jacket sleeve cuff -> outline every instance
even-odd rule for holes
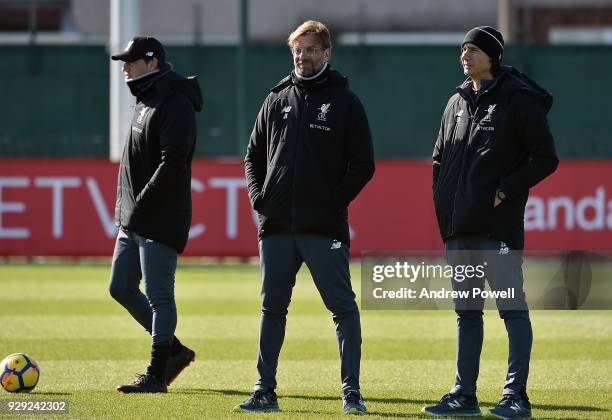
[[[251,201],[253,209],[255,210],[259,210],[261,202],[261,193],[256,193],[253,197]]]

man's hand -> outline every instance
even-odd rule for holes
[[[506,196],[505,192],[499,189],[496,192],[494,202],[494,208],[501,204],[506,198]]]

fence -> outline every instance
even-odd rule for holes
[[[0,53],[5,64],[0,67],[1,88],[4,105],[0,117],[0,157],[108,157],[109,109],[109,54],[103,46],[0,46]],[[348,76],[351,86],[364,102],[372,128],[377,158],[405,158],[430,156],[443,108],[449,96],[463,79],[458,63],[459,47],[424,46],[339,46],[333,50],[332,65]],[[608,101],[612,94],[612,47],[509,46],[504,61],[524,71],[555,95],[555,102],[549,118],[561,157],[588,158],[612,158],[612,135],[607,122]],[[198,118],[197,156],[242,156],[244,139],[240,143],[237,131],[236,48],[228,46],[168,47],[168,55],[179,72],[198,75],[204,95],[205,108]],[[281,46],[253,46],[248,49],[247,112],[246,118],[249,128],[269,88],[288,73],[292,65],[288,48]]]

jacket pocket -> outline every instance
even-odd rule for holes
[[[454,204],[454,200],[450,198],[450,194],[454,194],[454,191],[444,191],[438,183],[433,193],[434,208],[440,233],[443,238],[452,234],[451,229],[450,222]]]
[[[286,166],[269,166],[267,171],[259,201],[258,201],[256,210],[262,214],[268,215],[269,211],[279,201],[281,196],[287,193],[288,189],[286,173]]]
[[[494,198],[495,190],[489,191],[487,190],[473,191],[472,194],[466,194],[460,190],[455,201],[455,207],[453,215],[453,223],[454,233],[488,233],[492,227],[494,208]]]

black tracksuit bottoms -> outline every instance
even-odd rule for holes
[[[475,236],[458,236],[446,240],[446,251],[448,263],[453,266],[468,263],[473,265],[482,264],[486,265],[486,278],[492,290],[502,290],[508,286],[516,290],[517,298],[506,304],[500,300],[496,301],[500,317],[504,320],[509,342],[508,367],[503,393],[518,395],[526,389],[533,337],[531,323],[523,289],[522,252],[510,249],[505,243],[484,237]],[[484,331],[483,324],[483,311],[484,301],[476,301],[472,299],[463,309],[456,299],[455,302],[457,317],[457,368],[455,384],[450,393],[475,396]],[[465,282],[458,283],[453,279],[452,284],[455,291],[469,286]],[[479,287],[485,286],[483,278]]]
[[[349,264],[349,247],[345,244],[320,235],[300,233],[280,233],[263,237],[259,243],[261,266],[261,285],[262,308],[259,339],[259,350],[257,368],[260,376],[254,389],[277,388],[276,375],[279,355],[284,340],[287,314],[297,273],[304,262],[307,266],[325,305],[331,312],[335,326],[341,361],[341,378],[343,391],[359,390],[359,380],[361,349],[361,330],[359,313],[350,281]]]

